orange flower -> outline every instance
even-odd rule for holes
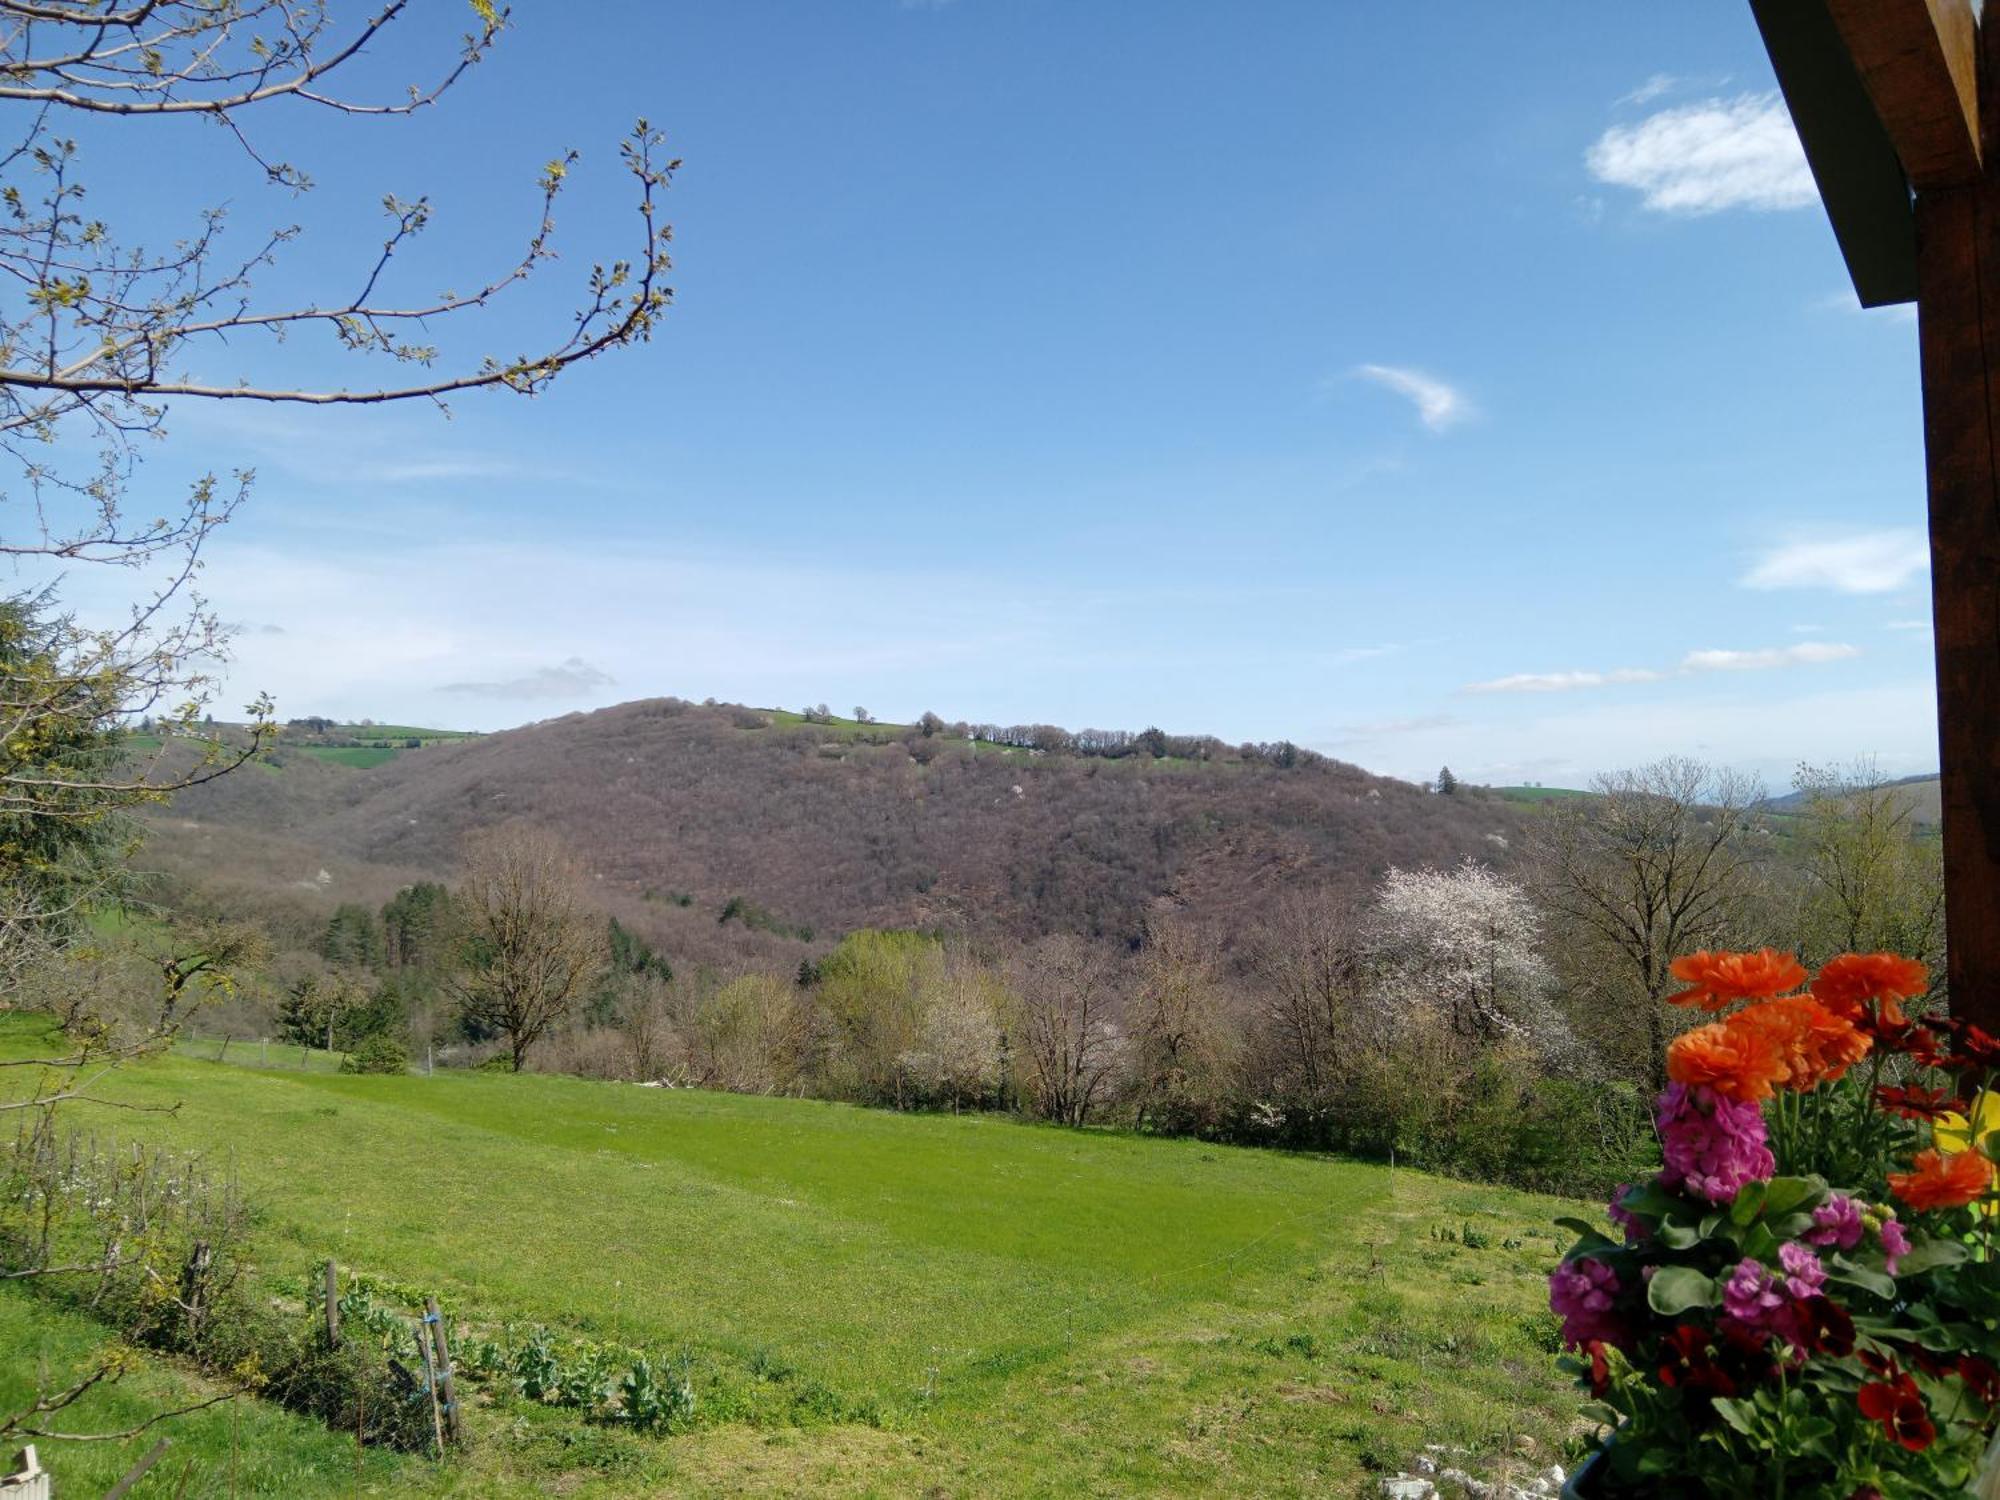
[[[1735,1013],[1723,1024],[1752,1031],[1762,1036],[1785,1065],[1785,1085],[1802,1092],[1824,1081],[1836,1081],[1871,1049],[1871,1039],[1848,1020],[1810,996],[1789,996],[1761,1002]]]
[[[1893,1193],[1906,1204],[1919,1211],[1963,1206],[1983,1196],[1994,1180],[1994,1166],[1986,1157],[1975,1149],[1944,1155],[1934,1149],[1928,1149],[1915,1156],[1913,1172],[1889,1175],[1888,1182]]]
[[[1691,987],[1667,998],[1668,1004],[1693,1005],[1713,1012],[1735,1001],[1765,999],[1802,986],[1807,973],[1794,956],[1766,949],[1751,953],[1701,951],[1672,961],[1669,972]]]
[[[1790,1068],[1766,1035],[1756,1029],[1717,1021],[1676,1036],[1667,1049],[1667,1071],[1670,1079],[1688,1086],[1707,1086],[1723,1096],[1752,1103],[1771,1097],[1774,1084],[1788,1077]]]
[[[1879,1002],[1881,1017],[1892,1024],[1901,1024],[1905,1018],[1899,1002],[1922,995],[1928,987],[1928,972],[1923,964],[1886,951],[1872,954],[1843,954],[1826,963],[1812,982],[1811,993],[1832,1010],[1853,1020],[1863,1019],[1868,1002]]]

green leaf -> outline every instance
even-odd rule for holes
[[[1730,1426],[1746,1436],[1756,1437],[1755,1410],[1743,1402],[1727,1398],[1714,1398],[1711,1404],[1714,1410]]]
[[[1653,1310],[1663,1316],[1672,1317],[1691,1309],[1714,1306],[1716,1298],[1716,1288],[1712,1278],[1690,1267],[1664,1266],[1655,1273],[1648,1287],[1648,1303]]]
[[[1959,1265],[1967,1259],[1967,1250],[1963,1244],[1950,1240],[1932,1238],[1922,1241],[1899,1261],[1898,1276],[1905,1276],[1941,1266]]]
[[[1827,1196],[1829,1191],[1824,1180],[1814,1177],[1775,1177],[1765,1184],[1764,1205],[1767,1216],[1787,1214],[1797,1209],[1813,1205]]]
[[[1857,1266],[1843,1256],[1835,1255],[1829,1262],[1830,1278],[1864,1289],[1885,1300],[1893,1300],[1896,1295],[1896,1282],[1884,1273]]]
[[[1748,1226],[1757,1217],[1764,1206],[1767,1194],[1767,1184],[1756,1180],[1744,1185],[1739,1191],[1729,1210],[1730,1221],[1740,1227]]]
[[[1746,1256],[1761,1261],[1767,1261],[1775,1257],[1778,1244],[1777,1238],[1766,1223],[1760,1222],[1753,1225],[1740,1236],[1739,1242]]]
[[[1623,1248],[1619,1242],[1612,1241],[1598,1228],[1581,1219],[1573,1217],[1562,1217],[1554,1221],[1557,1227],[1568,1229],[1579,1236],[1565,1256],[1565,1260]]]
[[[1622,1200],[1628,1211],[1657,1219],[1666,1217],[1687,1206],[1682,1199],[1653,1182],[1649,1182],[1627,1191]]]
[[[1656,1236],[1660,1243],[1669,1249],[1682,1250],[1691,1248],[1700,1241],[1701,1236],[1695,1228],[1685,1225],[1669,1223],[1662,1223],[1656,1231]]]

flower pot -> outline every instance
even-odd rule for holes
[[[1608,1474],[1607,1447],[1600,1447],[1565,1482],[1560,1492],[1560,1500],[1610,1500],[1604,1482]]]

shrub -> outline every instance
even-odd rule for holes
[[[387,1034],[378,1034],[364,1042],[342,1061],[340,1072],[352,1074],[378,1074],[401,1075],[408,1072],[409,1061],[403,1045]]]

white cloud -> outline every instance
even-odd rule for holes
[[[573,655],[557,665],[542,665],[513,678],[495,681],[462,681],[441,685],[437,691],[444,693],[507,700],[576,700],[593,698],[603,689],[615,684],[616,678]]]
[[[1888,621],[1885,628],[1893,631],[1906,632],[1930,632],[1933,628],[1933,622],[1927,618],[1908,618]]]
[[[1923,532],[1914,528],[1897,528],[1832,539],[1808,540],[1781,545],[1767,552],[1739,582],[1752,589],[1828,588],[1847,593],[1887,593],[1903,587],[1929,567],[1929,545]]]
[[[1616,101],[1620,105],[1640,106],[1648,103],[1674,90],[1681,80],[1672,75],[1664,73],[1655,73],[1643,83]]]
[[[1462,392],[1445,382],[1413,369],[1369,363],[1356,367],[1354,374],[1379,384],[1410,400],[1424,424],[1435,432],[1442,432],[1471,416],[1474,410],[1469,400]]]
[[[1817,191],[1790,118],[1778,93],[1772,92],[1727,99],[1714,98],[1662,110],[1636,123],[1609,127],[1587,151],[1585,160],[1591,175],[1600,181],[1640,192],[1645,208],[1667,214],[1703,215],[1737,207],[1761,210],[1804,208],[1817,200]]]
[[[1604,671],[1568,671],[1541,673],[1517,673],[1486,681],[1467,685],[1464,691],[1471,693],[1558,692],[1607,686],[1658,681],[1667,674],[1657,670],[1638,668],[1617,668]]]
[[[1707,649],[1691,651],[1683,659],[1679,669],[1685,673],[1720,671],[1767,670],[1792,666],[1821,664],[1854,658],[1860,654],[1858,648],[1848,644],[1825,642],[1804,642],[1789,646],[1745,650]]]
[[[1851,658],[1861,653],[1853,645],[1825,642],[1804,642],[1788,646],[1739,650],[1703,649],[1688,652],[1672,670],[1628,667],[1597,671],[1587,670],[1513,674],[1467,685],[1462,691],[1474,694],[1524,693],[1553,693],[1652,682],[1719,671],[1767,670],[1803,665],[1822,664]]]

